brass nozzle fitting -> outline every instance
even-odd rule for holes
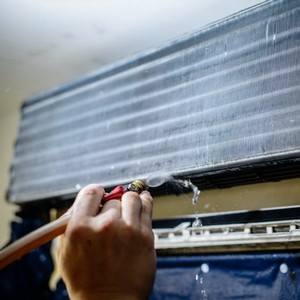
[[[138,193],[139,194],[143,191],[148,190],[149,187],[146,181],[141,179],[136,179],[138,180],[135,180],[131,183],[128,185],[127,190],[129,191],[133,191]]]

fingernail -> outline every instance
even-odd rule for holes
[[[151,196],[150,192],[146,190],[143,191],[139,194],[147,194]]]
[[[143,191],[140,195],[140,196],[144,195],[152,200],[153,200],[153,198],[149,191]]]

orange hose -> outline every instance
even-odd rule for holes
[[[9,245],[0,251],[0,270],[20,258],[27,253],[36,248],[50,241],[56,237],[64,233],[68,222],[70,218],[71,212],[69,211],[63,215],[58,219],[45,225],[34,231],[21,238],[13,243]]]

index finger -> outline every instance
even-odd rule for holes
[[[91,217],[96,216],[99,212],[100,205],[104,194],[104,190],[102,186],[95,184],[90,184],[82,189],[78,194],[72,208],[72,215],[75,215],[77,219],[78,218],[90,216]]]

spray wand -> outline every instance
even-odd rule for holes
[[[65,232],[69,220],[72,212],[70,208],[66,213],[56,220],[51,222],[28,234],[6,247],[0,251],[0,270],[29,252],[34,249],[50,241]],[[111,191],[103,196],[102,204],[114,199],[121,200],[123,194],[130,190],[139,194],[150,187],[157,187],[168,181],[183,187],[191,189],[193,192],[193,197],[192,201],[193,205],[197,205],[200,192],[196,186],[189,180],[176,179],[167,173],[153,173],[145,180],[139,179],[135,180],[126,187],[121,185],[118,186]]]

